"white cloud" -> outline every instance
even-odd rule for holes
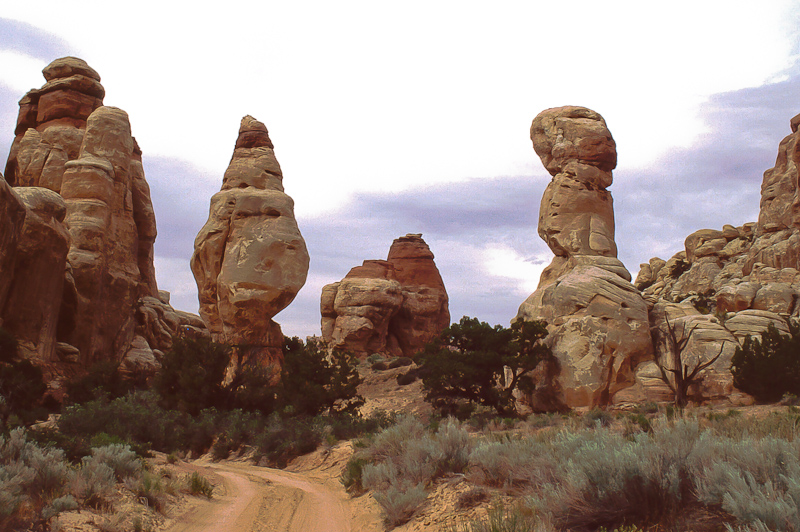
[[[24,93],[31,89],[40,87],[44,81],[42,77],[41,70],[46,66],[46,62],[28,55],[14,51],[4,50],[0,50],[0,83],[19,93],[21,98]]]
[[[509,246],[491,244],[482,249],[483,262],[486,272],[490,275],[508,278],[514,280],[520,295],[524,298],[536,290],[542,272],[552,259],[552,253],[548,256],[537,256],[532,260],[521,255]]]

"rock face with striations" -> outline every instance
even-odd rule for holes
[[[141,153],[132,135],[127,113],[119,109],[103,106],[104,91],[98,73],[80,59],[68,57],[55,60],[43,70],[46,83],[41,89],[30,90],[22,99],[15,135],[5,172],[12,195],[0,188],[0,214],[14,212],[19,201],[24,207],[24,220],[15,242],[0,236],[0,267],[3,279],[13,279],[10,289],[0,284],[0,312],[5,327],[18,338],[24,356],[41,364],[54,380],[104,359],[125,363],[128,352],[137,351],[138,369],[151,374],[159,365],[158,356],[171,346],[171,338],[189,318],[180,319],[172,308],[160,324],[172,333],[158,337],[142,318],[147,299],[163,300],[167,295],[158,293],[153,264],[153,245],[156,235],[155,218],[141,161]],[[140,353],[149,353],[145,361]]]
[[[547,321],[549,334],[547,339],[555,358],[555,367],[541,373],[553,376],[553,380],[541,383],[541,388],[531,399],[536,407],[537,396],[550,405],[559,402],[569,407],[604,405],[618,402],[617,394],[636,385],[635,369],[642,363],[652,358],[652,346],[649,329],[647,307],[640,294],[630,282],[630,275],[618,258],[614,234],[613,200],[607,188],[612,182],[612,171],[616,165],[616,146],[604,120],[598,113],[583,107],[568,106],[543,111],[532,122],[531,133],[534,149],[553,178],[543,194],[539,219],[539,233],[556,256],[542,274],[538,289],[521,305],[516,319]]]
[[[690,338],[685,352],[689,361],[708,360],[720,352],[720,357],[704,373],[702,383],[689,391],[695,401],[722,399],[738,402],[751,400],[734,389],[729,368],[732,355],[747,335],[760,335],[772,322],[779,330],[788,331],[788,321],[800,317],[800,228],[800,193],[798,189],[798,169],[800,165],[800,114],[790,120],[791,132],[780,144],[775,166],[764,173],[758,223],[745,223],[740,227],[725,225],[721,230],[701,229],[688,236],[683,249],[668,260],[654,258],[641,266],[636,283],[651,307],[650,318],[653,329],[665,329],[664,308],[678,325],[678,331]]]
[[[365,260],[362,266],[354,267],[342,281],[324,286],[321,297],[322,337],[330,347],[344,349],[363,357],[373,353],[384,353],[399,356],[412,356],[450,324],[448,297],[440,274],[434,262],[434,255],[419,234],[409,234],[394,240],[386,260]]]
[[[209,219],[196,238],[191,267],[198,286],[201,315],[216,341],[248,347],[244,350],[249,360],[265,365],[282,362],[283,335],[279,326],[271,318],[291,303],[306,281],[309,264],[309,255],[295,219],[292,199],[284,193],[281,170],[265,125],[247,115],[242,120],[233,156],[224,176],[221,191],[212,196]]]

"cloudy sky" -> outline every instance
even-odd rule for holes
[[[540,197],[550,177],[531,148],[528,130],[533,117],[544,108],[581,104],[602,113],[617,143],[619,161],[613,183],[619,256],[633,274],[652,256],[672,257],[692,231],[757,220],[762,172],[773,166],[779,141],[790,132],[789,120],[800,111],[800,1],[626,1],[516,2],[424,1],[384,2],[367,1],[219,2],[199,10],[197,3],[142,0],[114,10],[105,1],[38,1],[35,10],[22,1],[0,4],[0,158],[6,159],[22,94],[45,83],[40,70],[53,59],[67,55],[81,57],[101,74],[107,104],[127,110],[143,156],[157,217],[156,266],[160,289],[170,290],[174,307],[197,312],[197,291],[188,265],[195,236],[207,219],[209,199],[218,190],[233,149],[241,117],[248,113],[267,124],[312,259],[308,281],[292,305],[276,317],[287,335],[305,336],[319,332],[319,298],[322,285],[339,280],[362,260],[385,258],[394,237],[421,232],[434,253],[449,294],[452,319],[467,315],[507,325],[521,303],[536,287],[540,272],[553,256],[536,233]]]

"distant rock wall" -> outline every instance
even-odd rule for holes
[[[171,345],[173,336],[194,320],[187,316],[180,317],[168,304],[168,295],[157,290],[153,260],[156,223],[138,146],[132,136],[127,113],[119,109],[103,106],[104,91],[98,73],[78,58],[66,57],[54,61],[43,70],[46,83],[41,89],[30,90],[22,99],[15,134],[6,167],[6,180],[0,180],[0,280],[0,321],[18,339],[23,355],[42,366],[56,389],[59,380],[102,360],[126,361],[129,353],[135,353],[138,370],[151,374],[160,366],[158,359]],[[153,324],[143,319],[150,300],[159,301],[169,309],[162,313],[158,326],[169,334],[155,334]]]
[[[375,353],[381,353],[399,356],[412,356],[450,324],[447,294],[440,274],[434,262],[434,256],[420,234],[409,234],[394,240],[386,260],[365,260],[362,266],[354,267],[342,281],[324,286],[321,297],[322,335],[329,347],[348,350],[362,357]]]
[[[734,352],[747,335],[759,335],[772,323],[781,330],[788,331],[788,320],[800,317],[800,221],[800,196],[798,192],[798,168],[800,164],[800,114],[790,120],[791,132],[780,144],[775,166],[764,173],[758,222],[736,227],[725,225],[721,230],[701,229],[687,236],[683,250],[666,260],[655,257],[641,266],[635,284],[649,303],[651,327],[665,331],[667,319],[678,324],[680,331],[694,331],[685,352],[690,361],[708,359],[721,352],[720,358],[704,372],[702,384],[689,391],[697,401],[721,399],[745,403],[750,399],[734,389],[729,367]],[[641,373],[653,372],[653,367],[642,366]]]
[[[280,327],[272,318],[291,303],[306,281],[309,265],[309,255],[295,218],[293,200],[284,193],[281,170],[265,125],[247,115],[242,120],[232,159],[225,173],[221,191],[212,197],[209,219],[196,238],[191,268],[198,286],[201,316],[216,341],[240,346],[238,353],[251,361],[264,365],[281,364],[283,337]]]

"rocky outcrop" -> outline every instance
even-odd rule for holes
[[[664,312],[658,309],[679,307],[692,316],[674,319],[682,330],[693,331],[684,353],[690,367],[721,352],[720,358],[704,372],[700,383],[691,390],[692,398],[697,401],[725,398],[734,402],[749,402],[749,398],[734,390],[729,369],[731,355],[747,335],[760,335],[772,323],[780,330],[788,333],[788,320],[800,317],[800,270],[800,198],[798,191],[798,167],[800,163],[800,114],[791,120],[792,133],[780,143],[775,166],[764,173],[758,223],[746,223],[740,227],[725,225],[721,230],[703,229],[696,231],[686,238],[683,249],[667,261],[655,258],[642,265],[636,283],[651,306],[650,317],[652,327],[663,329]],[[653,264],[664,264],[656,269]]]
[[[604,120],[599,114],[586,108],[569,106],[542,111],[532,122],[531,133],[534,149],[553,178],[542,198],[539,220],[539,233],[556,256],[542,274],[538,288],[521,306],[515,319],[547,321],[549,334],[546,340],[554,355],[555,371],[542,372],[554,376],[555,381],[540,384],[556,396],[548,398],[570,407],[604,405],[619,402],[623,391],[636,385],[636,367],[653,358],[646,302],[630,282],[631,276],[618,259],[614,233],[613,199],[607,188],[612,182],[612,171],[616,165],[616,146]]]
[[[224,175],[221,191],[212,197],[209,219],[196,238],[191,267],[198,286],[201,316],[216,341],[247,347],[248,356],[263,365],[281,362],[283,338],[280,326],[271,319],[291,303],[306,281],[309,264],[309,255],[295,219],[292,199],[284,193],[281,170],[265,125],[247,115],[242,120],[232,159]]]
[[[0,182],[0,216],[4,216],[0,236],[0,313],[3,325],[18,338],[23,355],[42,364],[51,377],[60,378],[102,360],[122,361],[133,348],[158,353],[171,347],[172,336],[141,334],[148,326],[143,320],[148,299],[159,298],[153,263],[153,246],[156,235],[155,217],[141,161],[141,153],[131,133],[128,115],[120,109],[103,106],[104,91],[98,74],[82,60],[68,57],[55,60],[43,70],[46,83],[42,88],[29,91],[20,102],[20,111],[6,169],[9,188]],[[162,314],[162,327],[178,333],[174,321]],[[16,243],[11,235],[12,219],[18,220]],[[148,372],[159,365],[155,359]]]
[[[409,234],[394,240],[386,260],[365,260],[362,266],[354,267],[342,281],[324,286],[321,297],[322,335],[329,347],[347,350],[363,357],[373,353],[412,356],[450,324],[447,294],[442,279],[434,262],[434,256],[420,234]]]
[[[13,283],[6,300],[4,326],[16,336],[22,352],[29,358],[42,363],[56,360],[56,346],[58,335],[59,317],[64,290],[66,261],[69,248],[69,234],[64,222],[67,206],[60,195],[48,189],[39,187],[20,187],[15,190],[25,205],[26,215],[18,245],[14,254],[13,277]]]
[[[0,175],[0,274],[0,323],[1,327],[3,323],[3,309],[10,289],[12,285],[15,257],[16,251],[26,212],[24,203],[8,184],[2,175]]]

